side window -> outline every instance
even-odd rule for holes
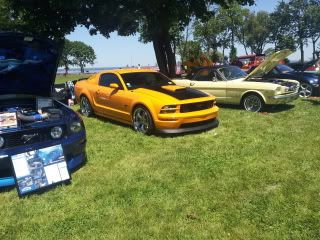
[[[223,81],[223,78],[215,71],[217,70],[211,69],[201,69],[194,78],[194,80],[199,81]]]
[[[195,75],[194,80],[199,81],[210,81],[213,79],[211,78],[210,77],[210,70],[208,69],[203,69],[201,70]]]
[[[115,74],[107,73],[102,75],[101,74],[99,81],[99,85],[102,86],[108,87],[111,85],[109,84],[115,83],[119,85],[119,89],[123,90],[123,88],[122,84],[119,79]]]

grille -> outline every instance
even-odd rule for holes
[[[53,140],[52,139],[50,135],[51,127],[49,128],[35,129],[18,132],[3,134],[2,137],[4,138],[5,142],[4,148],[10,148],[18,146],[36,143],[45,141],[49,140]]]
[[[208,109],[213,107],[214,103],[214,102],[212,99],[211,101],[199,102],[198,103],[182,104],[180,108],[180,112],[183,113],[197,111]]]

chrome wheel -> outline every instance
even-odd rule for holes
[[[152,118],[148,110],[143,107],[138,107],[134,110],[133,117],[133,123],[135,131],[145,134],[149,134],[152,132],[153,128],[153,123]]]
[[[87,97],[82,96],[80,100],[80,110],[83,115],[88,117],[92,115],[92,110],[89,100],[88,101]]]
[[[261,98],[257,95],[255,94],[252,94],[248,95],[244,98],[243,105],[245,109],[245,110],[253,112],[257,112],[261,110],[263,106],[263,102]]]
[[[302,83],[299,90],[299,96],[303,98],[306,98],[311,96],[312,94],[312,87],[311,85],[306,83]]]

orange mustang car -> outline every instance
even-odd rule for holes
[[[80,110],[83,115],[90,116],[94,114],[132,125],[136,131],[145,134],[150,134],[154,131],[165,133],[179,133],[195,131],[216,127],[220,124],[217,119],[218,112],[218,108],[215,104],[215,97],[211,96],[206,93],[193,89],[175,85],[172,81],[162,74],[153,70],[131,69],[118,69],[97,73],[86,80],[77,82],[75,86],[75,95],[78,102],[80,102]]]

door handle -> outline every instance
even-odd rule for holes
[[[195,84],[195,82],[190,82],[190,86],[194,86]]]

